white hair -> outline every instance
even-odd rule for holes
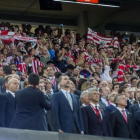
[[[90,91],[86,90],[82,92],[80,96],[80,99],[84,97],[86,92],[87,93]]]
[[[15,80],[19,82],[20,81],[16,78],[12,78],[8,81],[8,85],[10,85],[14,80],[15,82]]]
[[[89,95],[89,96],[93,94],[93,91],[95,91],[99,92],[97,88],[95,87],[96,88],[91,88],[88,93]]]

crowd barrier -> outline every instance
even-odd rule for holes
[[[85,135],[81,135],[77,134],[79,135],[74,134],[62,133],[41,131],[22,130],[18,129],[12,129],[4,128],[0,128],[0,140],[131,140],[129,139],[118,138],[106,137],[95,136]]]

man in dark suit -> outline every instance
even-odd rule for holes
[[[80,96],[81,103],[82,103],[81,107],[83,107],[89,105],[90,102],[88,96],[88,90],[86,90],[82,92]]]
[[[136,138],[139,139],[140,139],[140,109],[138,112],[137,110],[134,114],[135,125],[136,131]]]
[[[51,107],[51,110],[49,110],[46,112],[46,116],[48,124],[48,130],[51,131],[57,131],[57,128],[55,116],[53,111]],[[53,94],[55,94],[54,90],[52,88],[52,82],[48,79],[46,83],[46,90],[47,88],[46,93],[46,97],[51,99]]]
[[[63,74],[63,75],[59,77],[59,83],[61,90],[61,91],[54,94],[53,93],[52,100],[52,107],[54,111],[56,118],[57,125],[58,129],[59,132],[74,133],[78,133],[83,134],[84,132],[83,124],[83,120],[81,112],[79,98],[74,94],[70,93],[70,82],[69,77],[65,74]]]
[[[44,95],[45,93],[42,92],[37,88],[39,84],[39,77],[37,74],[31,73],[28,78],[29,85],[28,88],[22,89],[16,92],[15,96],[16,102],[16,109],[15,114],[13,120],[11,124],[11,128],[25,129],[34,130],[42,130],[46,131],[48,130],[47,125],[45,114],[45,110],[44,109],[48,110],[51,109],[51,103],[48,101],[46,99]]]
[[[140,110],[140,90],[138,88],[136,92],[138,93],[136,93],[138,96],[138,102],[135,104],[130,106],[129,111],[134,115],[135,112]]]
[[[52,87],[56,93],[57,91],[58,93],[58,81],[55,76],[55,71],[52,65],[48,65],[47,67],[48,77],[52,83],[53,85],[53,87]]]
[[[12,120],[15,112],[15,93],[19,88],[19,80],[15,79],[17,78],[13,78],[9,80],[8,84],[9,88],[8,93],[4,94],[1,94],[0,97],[0,126],[3,127],[10,127],[11,123]]]
[[[100,101],[99,101],[102,106],[105,107],[110,105],[110,104],[107,98],[108,98],[109,92],[110,94],[110,89],[107,87],[101,87],[99,90],[101,97],[100,96]]]
[[[124,108],[127,106],[127,100],[125,96],[121,94],[120,94],[116,96],[114,100],[115,104],[117,105],[117,109],[111,113],[110,114],[110,121],[112,128],[114,137],[127,138],[129,138],[134,139],[135,137],[135,133],[134,135],[135,130],[134,119],[133,120],[133,115]]]
[[[12,75],[9,75],[5,77],[3,82],[3,86],[0,86],[1,88],[0,92],[2,93],[0,94],[4,94],[8,93],[9,88],[8,83],[8,82],[12,77]]]
[[[123,96],[124,94],[127,100],[127,106],[125,107],[128,111],[130,109],[128,108],[132,105],[129,100],[129,97],[131,93],[131,91],[130,87],[122,86],[119,90],[119,94],[120,92]]]
[[[82,108],[83,118],[84,122],[85,134],[95,135],[102,136],[112,136],[112,132],[109,120],[109,118],[107,110],[104,107],[104,109],[100,107],[99,102],[99,93],[97,88],[93,88],[91,89],[90,89],[88,93],[89,93],[89,96],[90,104]]]
[[[116,110],[116,104],[114,103],[114,99],[118,93],[114,91],[108,96],[108,97],[110,104],[110,105],[106,107],[106,108],[108,112],[109,113],[114,112],[112,111]]]
[[[2,78],[0,78],[0,86],[3,86],[3,81],[4,79],[5,77],[11,74],[12,74],[12,68],[9,66],[4,66],[3,69],[3,76],[4,78]]]

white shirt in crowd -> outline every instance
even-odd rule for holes
[[[109,106],[108,102],[106,101],[108,100],[101,97],[101,101],[107,106]]]
[[[112,81],[112,79],[109,74],[110,68],[110,66],[105,65],[104,73],[99,77],[101,77],[101,81]]]
[[[110,102],[110,104],[114,106],[115,108],[116,106],[116,104]]]

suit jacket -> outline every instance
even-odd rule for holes
[[[135,128],[134,121],[132,113],[131,113],[127,111],[126,110],[127,114],[127,118],[128,122],[127,124],[123,116],[119,110],[117,109],[111,113],[110,114],[110,121],[112,128],[114,137],[127,138],[132,138],[134,139],[135,138],[134,131],[135,133]]]
[[[129,111],[134,115],[135,112],[140,110],[139,103],[137,103],[135,104],[130,106]]]
[[[48,110],[46,113],[46,117],[49,127],[51,131],[57,131],[57,126],[55,117],[53,109],[51,107],[51,110]],[[50,94],[46,94],[46,98],[47,98],[51,99],[52,97]]]
[[[137,111],[134,113],[134,117],[136,130],[136,138],[139,139],[140,139],[140,109],[139,111]]]
[[[113,112],[116,108],[115,106],[111,105],[107,106],[106,108],[108,112],[109,113]]]
[[[100,122],[96,114],[90,105],[83,107],[82,109],[84,124],[85,134],[95,135],[102,136],[112,136],[112,132],[110,124],[109,119],[108,113],[105,108],[103,110],[100,106],[100,110],[102,115],[102,121]]]
[[[15,99],[11,93],[6,93],[8,94],[1,94],[0,97],[0,127],[10,127],[11,123],[12,120],[15,112]]]
[[[45,110],[43,109],[49,110],[51,107],[51,103],[48,101],[46,99],[44,95],[39,89],[31,87],[27,87],[29,88],[22,89],[16,92],[15,96],[16,102],[16,110],[11,126],[13,128],[23,129],[36,130],[48,130],[47,125],[45,113]]]
[[[72,99],[73,105],[73,111],[71,108],[69,103],[67,99],[61,90],[60,92],[58,92],[54,94],[53,93],[52,100],[52,107],[54,111],[56,117],[57,127],[57,128],[62,130],[63,131],[67,133],[72,133],[74,129],[74,125],[76,125],[79,132],[84,131],[83,122],[83,121],[80,105],[79,99],[76,95],[72,94],[70,94]]]
[[[74,94],[78,96],[80,99],[81,91],[77,89],[74,91]]]
[[[52,88],[54,92],[59,92],[58,87],[58,79],[56,79],[56,83],[55,87],[52,83]]]
[[[0,78],[0,86],[3,86],[3,82],[4,78]]]
[[[128,111],[131,105],[132,105],[129,101],[128,99],[127,102],[127,106],[125,107]]]
[[[106,107],[105,103],[103,103],[100,99],[99,104],[101,108],[105,108]]]

